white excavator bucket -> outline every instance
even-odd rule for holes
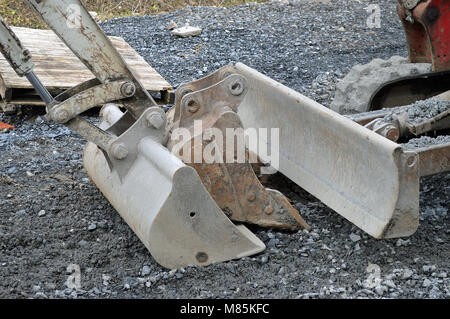
[[[248,83],[248,93],[237,111],[245,128],[279,128],[279,171],[341,215],[375,238],[387,238],[409,236],[415,232],[419,224],[419,159],[415,152],[405,151],[397,144],[281,84],[242,64],[236,64],[235,72],[245,77]]]
[[[98,146],[90,142],[86,146],[83,158],[84,166],[92,180],[144,244],[158,263],[165,267],[173,269],[188,265],[206,265],[217,262],[240,258],[258,253],[265,249],[265,245],[251,232],[244,226],[236,226],[229,220],[206,190],[194,168],[185,165],[174,155],[161,145],[161,141],[156,140],[150,133],[137,144],[137,155],[126,176],[122,178],[116,170],[111,170],[104,153]],[[107,129],[124,115],[115,105],[109,104],[104,109],[100,128]],[[136,125],[131,130],[140,128]]]

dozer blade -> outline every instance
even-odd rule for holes
[[[239,107],[238,114],[245,128],[280,128],[279,147],[280,152],[279,171],[334,210],[375,238],[387,238],[409,236],[415,232],[419,224],[419,189],[418,154],[405,151],[397,144],[369,130],[242,64],[237,64],[234,72],[245,77],[247,81],[248,92]]]
[[[162,137],[146,127],[147,112],[155,112],[151,107],[124,135],[133,137],[137,142],[134,160],[127,168],[127,174],[121,177],[117,169],[110,170],[104,152],[94,144],[89,142],[84,152],[84,165],[91,179],[145,245],[158,263],[165,267],[173,269],[189,265],[207,265],[212,263],[245,257],[263,251],[266,246],[244,226],[235,226],[220,209],[205,188],[195,170],[184,164],[174,155],[161,145]],[[114,105],[108,104],[104,109],[100,127],[105,130],[123,117],[123,113]],[[129,142],[126,147],[133,149]],[[127,156],[123,161],[130,160]]]
[[[201,80],[184,85],[177,90],[176,105],[170,112],[169,118],[173,116],[173,126],[170,131],[169,149],[197,171],[204,185],[221,209],[234,221],[250,223],[265,227],[294,230],[301,228],[310,228],[300,216],[298,212],[290,203],[286,197],[277,191],[263,187],[255,174],[249,160],[249,154],[245,149],[244,132],[242,124],[236,112],[247,91],[246,79],[238,74],[231,75],[223,69]],[[236,139],[241,141],[242,157],[239,161],[239,142],[230,144],[229,138],[231,133],[235,134]],[[182,130],[186,133],[187,139],[180,139]],[[214,154],[209,160],[206,155],[211,154],[212,149]]]

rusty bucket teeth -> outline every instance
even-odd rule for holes
[[[229,73],[227,69],[222,69],[207,78],[181,86],[177,92],[176,106],[169,113],[168,118],[172,120],[169,126],[167,147],[182,159],[186,164],[195,168],[205,187],[219,206],[232,221],[249,223],[265,227],[292,230],[302,228],[311,229],[284,195],[274,190],[265,188],[258,179],[249,160],[249,152],[246,150],[244,161],[231,161],[227,160],[226,134],[228,129],[235,129],[243,131],[243,126],[236,112],[247,91],[245,78],[239,75]],[[206,148],[215,148],[221,161],[209,163],[203,158]],[[204,134],[213,129],[220,131],[222,140],[204,138]],[[190,139],[181,141],[178,134],[173,133],[176,129],[189,130]],[[202,158],[200,162],[195,160],[195,155],[200,149]],[[239,85],[240,90],[231,91]],[[228,152],[235,146],[228,147]],[[212,79],[218,81],[214,85]],[[234,155],[238,150],[234,148]]]

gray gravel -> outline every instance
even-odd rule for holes
[[[7,134],[0,134],[0,206],[0,297],[24,298],[216,298],[243,298],[450,298],[449,261],[449,174],[423,179],[421,187],[421,224],[417,233],[406,239],[374,240],[290,181],[279,175],[272,176],[269,184],[288,196],[312,227],[312,231],[282,232],[250,227],[268,246],[266,251],[256,256],[205,267],[189,267],[171,271],[161,268],[96,187],[91,184],[82,166],[81,154],[85,141],[65,128],[25,114],[21,117],[0,118],[15,124],[17,129]],[[376,1],[383,8],[382,29],[370,29],[365,26],[367,1],[336,1],[325,3],[295,1],[296,6],[273,4],[250,4],[229,9],[205,7],[184,9],[173,13],[149,17],[135,17],[112,20],[102,25],[108,34],[122,36],[154,67],[174,85],[202,76],[226,64],[241,61],[326,105],[331,102],[336,81],[344,76],[354,64],[368,62],[375,57],[388,58],[393,55],[406,55],[406,44],[395,10],[395,1]],[[171,19],[183,26],[186,21],[203,28],[202,35],[191,38],[173,38],[166,28]],[[66,282],[75,267],[71,264],[79,265],[81,272],[81,289],[68,288]]]
[[[450,143],[450,135],[443,135],[435,137],[425,136],[424,136],[417,138],[410,139],[407,143],[402,144],[405,148],[410,149],[425,147],[432,145],[442,144],[446,143]]]
[[[450,101],[444,101],[432,98],[427,100],[419,101],[413,104],[407,108],[408,118],[410,122],[415,123],[420,123],[428,119],[430,119],[450,109]]]

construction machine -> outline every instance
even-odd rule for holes
[[[450,144],[411,150],[401,146],[386,127],[375,129],[373,121],[381,119],[372,113],[357,119],[346,117],[294,91],[241,63],[224,67],[202,79],[181,85],[176,92],[175,105],[166,113],[153,100],[79,0],[27,0],[49,26],[96,77],[55,97],[51,96],[33,71],[32,57],[2,19],[0,25],[0,49],[17,74],[27,77],[46,104],[48,118],[75,131],[88,141],[83,156],[84,167],[91,179],[145,245],[158,263],[172,269],[188,265],[204,265],[249,256],[263,251],[266,247],[244,224],[249,223],[264,227],[292,230],[311,229],[284,195],[261,184],[254,169],[280,172],[373,237],[386,238],[409,236],[415,232],[419,224],[419,177],[450,170]],[[448,127],[448,112],[423,124],[422,130],[398,116],[392,125],[399,135],[420,134]],[[81,113],[102,104],[100,125],[96,126],[82,117]],[[255,134],[249,137],[248,132],[274,130],[278,134]],[[436,1],[448,12],[448,1]],[[271,154],[260,149],[272,150]]]

